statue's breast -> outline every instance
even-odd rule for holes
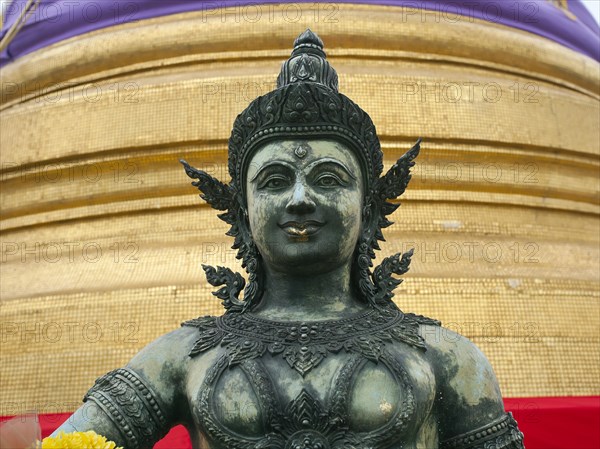
[[[198,394],[195,410],[200,427],[215,441],[216,447],[251,448],[258,444],[273,444],[259,447],[288,448],[389,448],[402,441],[418,424],[415,419],[416,409],[424,404],[415,404],[415,382],[412,375],[406,371],[400,362],[382,359],[376,363],[358,355],[340,354],[323,360],[317,368],[303,377],[282,360],[268,355],[229,367],[225,357],[214,365]]]
[[[411,394],[412,383],[406,385],[396,377],[385,364],[375,365],[371,362],[367,362],[361,368],[349,386],[349,397],[347,409],[347,414],[349,427],[357,432],[373,432],[383,428],[392,422],[394,417],[401,413],[403,403],[410,404],[406,396]]]
[[[351,429],[360,432],[371,432],[383,427],[390,422],[400,409],[401,404],[407,393],[394,374],[383,364],[376,365],[370,362],[356,364],[351,361],[342,364],[332,359],[322,364],[322,366],[306,379],[298,379],[298,375],[285,366],[277,367],[273,371],[273,365],[262,364],[271,385],[260,387],[271,390],[278,400],[277,409],[284,409],[289,405],[291,410],[296,399],[305,391],[315,401],[304,405],[304,411],[316,413],[320,416],[327,412],[332,398],[335,398],[337,409],[335,410]],[[256,379],[252,379],[245,367],[236,367],[223,372],[215,386],[215,393],[213,397],[213,414],[227,428],[244,435],[258,437],[265,434],[268,424],[264,420],[264,415],[277,410],[267,410],[272,405],[256,394]],[[345,378],[332,383],[329,376],[321,380],[316,376],[338,370],[337,376]],[[340,371],[349,368],[357,371],[352,374]],[[293,416],[286,417],[293,420]]]
[[[203,371],[201,383],[188,390],[196,424],[211,448],[344,449],[395,449],[409,446],[433,401],[435,389],[434,375],[422,354],[426,348],[417,333],[418,323],[412,318],[406,318],[399,312],[390,311],[386,314],[370,314],[346,321],[283,325],[260,322],[256,319],[238,316],[215,319],[209,317],[188,322],[201,330],[200,336],[191,352],[191,356],[210,350],[211,355],[197,360]],[[211,360],[207,366],[202,360]]]

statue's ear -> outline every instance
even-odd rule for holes
[[[200,197],[210,204],[214,209],[225,211],[231,208],[233,201],[234,195],[229,185],[225,184],[207,173],[190,166],[185,160],[181,159],[180,162],[184,167],[187,175],[193,179],[199,180],[191,184],[200,190]]]

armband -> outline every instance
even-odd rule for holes
[[[93,401],[110,419],[122,435],[128,449],[138,449],[150,447],[168,432],[168,420],[164,413],[165,409],[156,395],[143,379],[133,371],[128,369],[118,369],[108,373],[96,380],[95,385],[85,394],[84,402]]]
[[[517,423],[510,412],[502,417],[485,426],[464,434],[459,435],[445,441],[440,444],[440,449],[524,449],[523,440],[523,435],[518,428]]]

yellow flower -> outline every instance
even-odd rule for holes
[[[94,431],[89,431],[85,432],[76,432],[65,434],[67,433],[62,432],[56,437],[47,437],[43,439],[41,449],[124,449],[120,447],[117,448],[115,443],[113,441],[109,441],[104,437],[95,433]]]

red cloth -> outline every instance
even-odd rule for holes
[[[527,449],[600,449],[600,396],[592,397],[557,397],[535,398],[511,398],[505,399],[505,409],[512,412],[525,436],[524,442]],[[155,449],[191,449],[191,444],[189,436],[184,426],[177,426],[171,430],[167,436],[155,445]],[[68,418],[70,414],[48,414],[39,416],[43,437],[47,436]],[[4,416],[0,421],[9,418]]]
[[[600,396],[592,397],[556,397],[534,398],[508,398],[504,400],[506,410],[512,412],[521,430],[524,434],[524,444],[527,449],[600,449]]]

